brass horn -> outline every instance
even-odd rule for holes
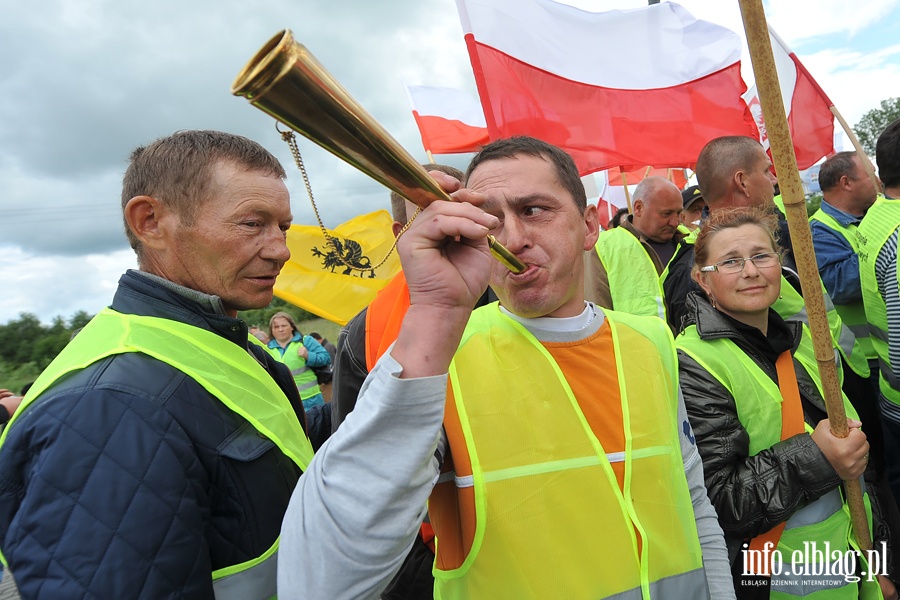
[[[436,199],[453,200],[411,155],[366,111],[346,91],[303,45],[296,42],[290,30],[283,30],[270,39],[240,72],[232,85],[232,94],[247,98],[252,104],[415,204],[424,208]],[[512,272],[521,273],[527,267],[492,236],[488,236],[491,253]]]

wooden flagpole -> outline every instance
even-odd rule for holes
[[[428,159],[428,162],[432,164],[435,164],[431,151],[426,149],[426,155]]]
[[[846,437],[849,432],[834,357],[833,344],[827,319],[799,173],[785,113],[762,0],[739,0],[743,22],[772,153],[778,176],[810,326],[816,359],[823,387],[824,397],[832,433],[838,437]],[[863,550],[871,549],[872,545],[859,480],[844,481],[846,495],[857,540]]]
[[[628,186],[626,173],[623,167],[620,166],[620,172],[625,194],[628,214],[632,214],[633,212],[631,195]]]

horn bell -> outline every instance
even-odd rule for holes
[[[283,30],[268,41],[239,73],[232,85],[232,94],[247,98],[252,104],[415,204],[424,208],[436,199],[453,200],[415,159],[350,95],[302,44],[296,42],[290,30]],[[527,266],[489,235],[490,252],[513,272],[522,273]]]

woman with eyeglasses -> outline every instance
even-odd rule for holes
[[[855,541],[840,489],[841,480],[862,477],[868,461],[868,444],[852,406],[844,399],[850,430],[848,438],[838,439],[830,432],[809,331],[801,322],[786,323],[771,307],[781,293],[781,255],[774,236],[778,224],[774,215],[758,208],[715,211],[703,225],[695,243],[695,263],[692,276],[705,293],[688,295],[688,325],[676,339],[682,393],[703,464],[707,489],[725,534],[738,598],[879,598],[879,585],[860,573],[873,571],[853,550]],[[888,577],[876,578],[886,598],[896,598],[896,590]],[[876,550],[884,528],[876,517]],[[839,569],[832,564],[841,556]]]

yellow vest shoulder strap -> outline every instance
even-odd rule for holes
[[[170,365],[188,375],[230,409],[245,418],[260,432],[270,439],[301,468],[305,469],[312,457],[312,448],[288,399],[272,378],[246,350],[214,333],[187,324],[160,318],[122,314],[105,308],[81,331],[37,379],[0,439],[0,446],[19,415],[41,396],[53,383],[66,374],[82,369],[105,357],[128,352],[140,352]]]

